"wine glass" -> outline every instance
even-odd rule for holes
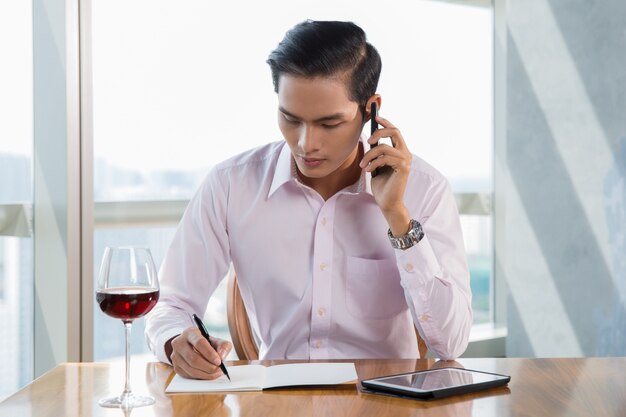
[[[127,409],[149,405],[155,402],[154,397],[134,395],[131,390],[129,381],[130,367],[130,334],[133,320],[147,314],[156,304],[159,298],[159,288],[156,268],[149,248],[127,247],[106,247],[99,274],[96,292],[96,299],[102,311],[113,318],[121,319],[125,327],[125,386],[121,395],[100,400],[99,405],[105,407],[111,407]]]

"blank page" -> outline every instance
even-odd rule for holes
[[[264,388],[287,386],[310,385],[333,385],[356,381],[358,377],[353,363],[300,363],[296,364],[289,364],[277,365],[267,368],[266,380]]]

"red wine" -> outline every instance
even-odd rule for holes
[[[159,298],[159,291],[155,289],[150,288],[116,287],[96,291],[96,299],[102,311],[112,317],[124,320],[132,320],[141,317],[150,311],[156,304]]]

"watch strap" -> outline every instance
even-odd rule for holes
[[[409,226],[409,231],[405,235],[398,237],[393,236],[390,229],[388,231],[388,237],[393,248],[398,249],[405,250],[411,247],[420,242],[424,235],[421,224],[415,219],[411,219]]]

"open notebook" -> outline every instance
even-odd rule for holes
[[[230,381],[224,376],[212,381],[182,378],[177,374],[166,389],[166,393],[194,392],[252,391],[257,391],[269,388],[293,386],[322,385],[336,385],[356,382],[358,377],[353,363],[295,363],[270,366],[254,365],[229,366],[228,371],[232,381]]]

